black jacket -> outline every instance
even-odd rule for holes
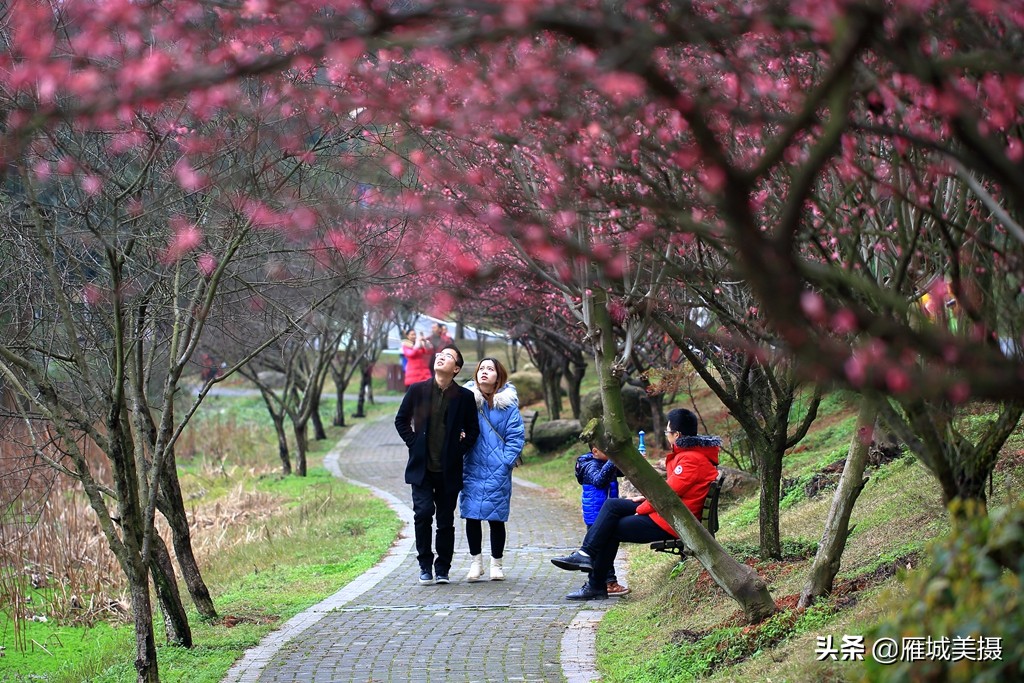
[[[472,392],[453,381],[446,390],[448,405],[446,416],[446,435],[442,451],[442,470],[446,491],[451,492],[460,491],[463,485],[463,460],[478,438],[479,430],[475,398]],[[398,433],[409,449],[409,458],[404,479],[408,484],[421,485],[426,477],[428,454],[427,450],[431,395],[435,383],[434,378],[410,385],[398,411],[394,422]]]

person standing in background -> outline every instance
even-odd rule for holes
[[[441,345],[444,345],[454,343],[453,338],[448,334],[448,330],[447,325],[443,324],[439,324],[438,328],[438,332],[440,339]]]
[[[441,325],[435,321],[431,326],[431,333],[428,339],[429,344],[435,349],[439,349],[446,345],[446,344],[451,342],[443,342],[441,334]]]
[[[404,385],[407,391],[411,385],[431,378],[432,349],[424,336],[414,329],[409,329],[402,344],[401,352],[404,363]]]

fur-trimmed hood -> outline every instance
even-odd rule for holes
[[[507,382],[502,388],[496,391],[493,400],[493,409],[502,410],[509,407],[518,407],[518,397],[517,390],[511,382]],[[481,407],[485,404],[485,400],[474,380],[470,380],[464,387],[473,392],[476,400],[477,408]]]
[[[688,436],[684,435],[677,438],[675,444],[681,448],[706,447],[720,447],[722,444],[722,440],[720,437],[708,435],[700,435]]]

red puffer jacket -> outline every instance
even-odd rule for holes
[[[403,345],[401,348],[401,353],[407,360],[405,371],[404,384],[407,388],[412,384],[430,379],[432,378],[432,362],[434,358],[432,348],[428,347],[420,347]]]
[[[678,437],[672,451],[666,458],[667,482],[697,519],[701,519],[703,505],[710,485],[718,477],[719,448],[722,442],[719,437],[699,435]],[[664,519],[657,513],[649,502],[645,500],[638,506],[636,514],[646,514],[665,531],[678,538],[678,535]]]

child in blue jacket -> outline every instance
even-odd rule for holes
[[[618,497],[618,485],[617,478],[621,473],[607,455],[596,447],[591,446],[591,451],[577,458],[575,469],[576,478],[582,487],[581,504],[583,520],[588,528],[594,523],[605,500]],[[618,583],[613,565],[609,570],[607,578],[607,591],[609,596],[622,596],[628,594],[630,589]]]

